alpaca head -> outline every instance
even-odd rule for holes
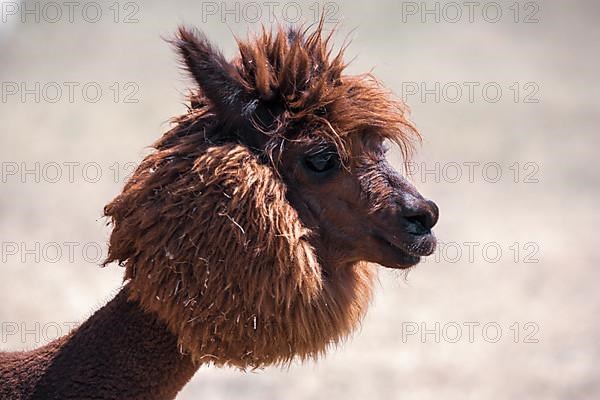
[[[113,226],[106,263],[117,260],[125,268],[132,298],[164,320],[178,338],[182,351],[190,353],[196,361],[252,368],[320,355],[327,347],[345,338],[359,323],[370,301],[374,274],[373,262],[392,268],[409,268],[434,250],[435,239],[430,230],[439,217],[436,205],[424,199],[408,181],[390,167],[385,158],[384,142],[391,141],[407,156],[417,132],[405,117],[405,107],[390,96],[371,75],[344,75],[343,51],[332,56],[328,37],[322,37],[322,24],[311,33],[297,29],[263,34],[249,41],[238,41],[240,55],[229,62],[200,34],[181,28],[174,43],[197,86],[191,93],[188,113],[174,120],[175,126],[154,144],[155,151],[144,159],[121,193],[104,209]]]

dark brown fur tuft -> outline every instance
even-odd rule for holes
[[[206,139],[216,141],[237,141],[263,152],[269,153],[284,146],[286,141],[298,141],[307,140],[306,134],[318,134],[324,140],[335,145],[344,161],[351,157],[351,137],[358,133],[375,133],[398,144],[404,156],[409,157],[415,140],[420,140],[420,136],[410,121],[406,118],[407,108],[403,103],[394,99],[371,74],[352,76],[343,74],[346,65],[343,60],[345,45],[335,56],[330,42],[332,32],[324,37],[322,22],[313,32],[297,27],[286,31],[281,28],[274,32],[265,31],[248,41],[238,39],[239,55],[229,62],[207,42],[203,35],[182,27],[173,43],[182,55],[183,62],[200,87],[192,93],[190,100],[192,107],[190,113],[175,120],[178,125],[176,131],[187,131],[190,124],[196,125],[213,120],[215,129],[205,129]],[[197,61],[192,55],[199,56],[204,62]]]

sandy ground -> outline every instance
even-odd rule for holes
[[[406,98],[425,140],[413,166],[415,184],[441,207],[441,218],[436,232],[442,244],[439,251],[405,278],[382,269],[375,302],[359,333],[320,362],[243,374],[235,370],[201,369],[178,399],[401,399],[600,399],[600,356],[598,316],[600,312],[598,240],[593,236],[600,220],[597,206],[599,186],[597,149],[600,144],[598,72],[600,33],[600,5],[593,1],[517,3],[518,15],[512,2],[478,3],[470,23],[468,8],[458,2],[463,17],[456,21],[456,9],[439,2],[437,16],[434,1],[425,6],[435,14],[423,14],[421,2],[360,2],[329,3],[333,18],[341,20],[339,39],[356,26],[349,54],[358,56],[349,69],[356,74],[371,69],[398,95]],[[70,23],[66,7],[57,22],[54,11],[39,3],[40,22],[29,16],[23,24],[4,0],[0,34],[1,129],[0,240],[2,247],[0,274],[0,316],[3,350],[37,347],[95,310],[118,289],[123,271],[117,266],[98,268],[109,230],[101,216],[102,207],[119,192],[128,171],[146,152],[145,148],[168,127],[167,119],[184,111],[182,94],[188,81],[182,76],[170,48],[162,41],[181,22],[199,25],[230,55],[234,51],[231,31],[243,35],[258,25],[244,20],[253,19],[257,12],[242,5],[186,1],[118,3],[119,16],[105,4],[98,23],[87,22],[78,7]],[[314,3],[278,3],[274,13],[282,23],[295,18],[293,7],[299,7],[305,20],[314,20]],[[268,22],[267,5],[254,2]],[[68,82],[75,82],[72,103],[68,97]],[[97,86],[103,91],[97,102],[92,102]],[[220,16],[220,7],[235,11]],[[56,102],[56,85],[63,91]],[[497,7],[503,14],[495,24]]]

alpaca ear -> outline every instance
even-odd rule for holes
[[[223,113],[240,116],[243,109],[244,99],[244,89],[240,81],[235,78],[236,70],[224,57],[219,50],[214,48],[208,40],[201,32],[181,26],[173,43],[182,57],[187,69],[197,83],[203,94],[217,110]]]

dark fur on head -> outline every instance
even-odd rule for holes
[[[299,29],[263,33],[251,41],[238,41],[240,55],[229,62],[200,34],[181,27],[174,43],[199,87],[190,96],[190,112],[175,119],[175,126],[154,144],[155,151],[144,159],[119,196],[104,208],[113,225],[107,262],[117,261],[126,268],[126,279],[131,280],[132,296],[166,322],[184,349],[198,361],[249,368],[314,356],[346,337],[363,317],[371,297],[374,268],[357,258],[337,264],[321,251],[325,238],[313,221],[302,213],[290,196],[290,181],[285,180],[286,150],[304,145],[335,147],[345,168],[360,168],[355,151],[373,138],[394,140],[406,154],[417,133],[405,117],[404,105],[393,100],[371,75],[344,76],[343,50],[333,57],[321,23],[312,33]],[[383,205],[390,194],[381,189],[378,201]],[[383,188],[390,180],[378,183]],[[371,172],[374,181],[380,177]]]
[[[393,99],[390,95],[370,73],[357,76],[342,75],[346,65],[343,59],[345,46],[333,57],[330,42],[333,32],[323,37],[323,20],[318,27],[311,33],[301,28],[290,28],[287,32],[280,28],[275,33],[263,31],[261,35],[250,41],[237,40],[240,55],[229,63],[218,50],[214,49],[201,33],[180,28],[177,39],[173,41],[181,55],[189,72],[198,83],[200,90],[191,94],[191,112],[175,121],[181,125],[176,130],[186,132],[185,126],[189,124],[193,130],[198,123],[214,119],[214,127],[205,132],[205,139],[214,142],[239,142],[263,153],[281,149],[287,141],[313,140],[305,136],[318,134],[325,141],[335,144],[340,155],[347,160],[351,154],[349,139],[354,134],[372,131],[397,143],[405,156],[409,155],[414,140],[419,138],[418,132],[405,117],[406,105]]]

